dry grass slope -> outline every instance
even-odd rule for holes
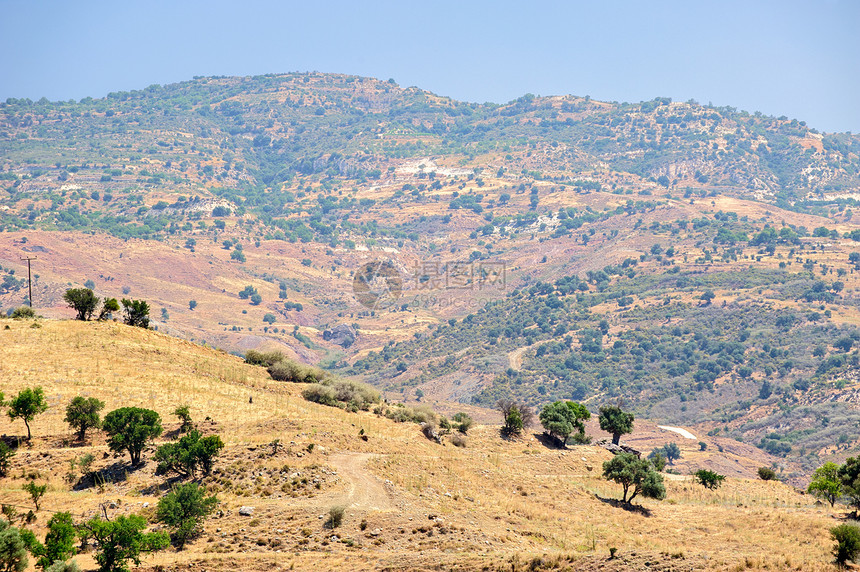
[[[285,569],[416,570],[524,570],[531,569],[610,570],[833,570],[828,530],[840,515],[779,483],[729,478],[718,491],[708,491],[686,479],[667,480],[667,501],[641,501],[650,516],[616,507],[608,500],[619,497],[619,488],[600,478],[601,464],[610,454],[597,447],[584,446],[565,451],[547,449],[531,435],[510,442],[499,438],[497,427],[477,425],[469,432],[466,448],[436,445],[423,437],[416,425],[309,403],[300,397],[302,386],[271,381],[262,367],[248,366],[232,355],[161,334],[116,324],[44,320],[34,329],[29,321],[0,321],[0,387],[7,396],[29,386],[43,385],[52,407],[33,422],[34,443],[19,448],[8,477],[0,480],[0,502],[28,508],[30,502],[20,487],[29,476],[50,484],[34,527],[42,534],[51,510],[69,510],[79,517],[96,513],[101,503],[109,503],[108,514],[142,513],[149,516],[167,482],[154,474],[152,461],[134,472],[127,471],[126,459],[109,454],[101,435],[82,445],[63,421],[64,407],[76,395],[94,396],[106,401],[106,411],[130,404],[154,409],[163,416],[167,438],[179,425],[171,413],[178,404],[189,403],[193,417],[205,432],[218,432],[228,445],[206,484],[222,499],[221,513],[207,522],[205,532],[182,552],[169,551],[146,558],[144,568],[167,570],[281,570]],[[71,460],[88,452],[96,455],[94,470],[111,469],[116,477],[103,485],[76,490],[65,477]],[[332,530],[324,528],[325,515],[336,504],[348,505],[342,526]],[[24,436],[23,423],[2,418],[0,433]],[[76,557],[85,568],[94,569],[91,553]],[[251,517],[238,516],[239,506],[254,506]],[[608,561],[610,548],[617,548],[617,557]]]

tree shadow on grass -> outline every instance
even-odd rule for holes
[[[202,484],[202,481],[198,479],[193,479],[180,476],[173,476],[161,481],[156,482],[146,487],[139,489],[140,495],[151,496],[159,496],[170,491],[179,483],[185,482]]]
[[[567,450],[567,448],[560,440],[555,437],[548,434],[548,433],[543,432],[541,433],[533,433],[534,438],[544,446],[549,449]]]
[[[80,491],[100,485],[118,483],[126,481],[129,475],[134,472],[145,466],[145,461],[137,466],[133,466],[125,461],[118,461],[107,466],[95,471],[91,471],[81,476],[71,489],[75,491]]]
[[[616,508],[620,508],[627,511],[639,514],[646,517],[652,517],[652,511],[640,505],[636,505],[631,503],[625,503],[617,499],[605,498],[595,494],[595,498],[600,501]]]

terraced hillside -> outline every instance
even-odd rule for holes
[[[503,105],[458,102],[389,81],[329,74],[291,74],[241,78],[206,78],[74,102],[10,100],[0,106],[0,302],[9,311],[27,296],[23,256],[34,257],[33,303],[45,317],[71,317],[61,298],[68,287],[92,287],[98,295],[147,299],[157,330],[238,353],[257,348],[277,348],[304,362],[318,363],[377,385],[393,399],[488,406],[501,396],[518,396],[534,406],[569,397],[594,406],[623,398],[641,416],[661,423],[695,425],[697,432],[736,439],[778,456],[786,474],[801,480],[815,465],[856,453],[857,284],[860,232],[855,215],[860,143],[857,135],[820,133],[798,120],[659,98],[641,103],[608,103],[575,96],[523,97]]]

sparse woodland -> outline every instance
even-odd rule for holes
[[[67,102],[10,99],[0,104],[0,237],[0,375],[4,418],[0,446],[0,568],[60,570],[121,570],[139,561],[148,570],[285,568],[550,570],[559,569],[834,569],[860,555],[860,442],[857,438],[860,352],[860,220],[855,216],[860,178],[860,136],[819,132],[799,120],[663,98],[636,103],[598,102],[588,97],[527,95],[502,105],[466,103],[371,78],[313,73],[209,78]]]

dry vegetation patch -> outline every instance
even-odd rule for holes
[[[617,507],[618,487],[601,477],[602,464],[611,454],[594,446],[577,446],[564,450],[546,448],[534,434],[511,440],[501,439],[496,426],[478,425],[469,430],[465,447],[434,443],[422,437],[418,424],[308,403],[299,395],[303,385],[272,381],[262,367],[248,365],[231,355],[160,334],[113,324],[45,321],[37,330],[17,321],[4,331],[0,367],[6,393],[37,384],[43,385],[52,407],[33,422],[34,442],[19,447],[7,478],[0,480],[0,498],[24,514],[32,503],[21,487],[27,481],[49,484],[32,527],[40,534],[48,518],[47,510],[70,510],[76,517],[138,513],[153,518],[155,504],[172,482],[155,475],[153,461],[131,471],[125,458],[110,454],[99,433],[79,444],[63,421],[64,405],[78,393],[104,399],[107,411],[126,404],[153,408],[163,416],[166,432],[155,445],[179,429],[170,414],[179,403],[189,403],[193,420],[204,434],[220,434],[227,445],[210,476],[201,481],[222,500],[218,510],[184,551],[158,554],[146,559],[146,570],[258,570],[295,569],[472,570],[606,569],[611,570],[775,569],[830,570],[829,528],[837,515],[781,483],[730,478],[715,492],[687,480],[667,480],[667,501],[642,500],[646,514]],[[96,483],[69,477],[71,461],[91,453],[94,458],[89,469],[105,477]],[[326,526],[330,508],[345,506],[340,526]],[[6,420],[2,432],[22,436],[23,427]],[[78,561],[92,568],[91,554],[83,554]],[[240,515],[241,507],[253,507],[249,516]]]

